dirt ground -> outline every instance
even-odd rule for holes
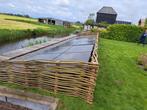
[[[1,102],[0,100],[0,110],[32,110],[24,107],[23,107],[15,105],[13,105],[9,103]]]

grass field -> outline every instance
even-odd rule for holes
[[[37,20],[28,18],[19,17],[6,15],[0,14],[0,22],[1,26],[0,24],[0,29],[9,29],[13,30],[11,29],[17,30],[15,29],[19,30],[17,29],[21,30],[26,29],[34,29],[38,27],[38,26],[28,23],[21,22],[15,21],[13,20],[22,20],[30,22],[30,21],[33,22],[37,22]]]
[[[146,72],[137,65],[137,59],[139,55],[143,53],[147,53],[147,47],[143,47],[142,45],[138,45],[134,43],[130,43],[117,41],[102,39],[101,39],[100,43],[99,52],[100,56],[99,60],[101,65],[100,68],[99,76],[97,81],[97,85],[95,95],[95,104],[97,108],[96,110],[147,110],[147,72]]]
[[[59,109],[57,110],[147,110],[147,72],[146,72],[141,68],[137,65],[137,59],[139,55],[145,52],[147,53],[147,47],[143,47],[142,45],[138,45],[134,43],[130,43],[118,41],[108,40],[104,39],[100,39],[99,50],[98,52],[99,54],[100,69],[98,75],[96,88],[94,96],[94,101],[93,105],[89,105],[84,101],[80,99],[66,96],[67,95],[62,94],[54,96],[60,98],[61,103]],[[29,89],[26,91],[30,91],[44,95],[53,95],[46,91],[44,91],[36,89]],[[12,86],[11,84],[11,87],[16,88],[18,88],[18,86]],[[10,85],[6,85],[9,86],[10,88]]]
[[[38,23],[37,19],[28,18],[13,16],[8,15],[0,14],[0,42],[5,41],[3,42],[17,39],[25,38],[26,37],[30,37],[34,34],[39,36],[40,35],[50,35],[61,34],[65,35],[70,33],[74,31],[76,29],[74,28],[65,28],[62,26],[49,25],[40,23]]]

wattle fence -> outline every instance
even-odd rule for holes
[[[0,63],[0,82],[7,83],[9,83],[21,85],[27,87],[39,88],[47,90],[56,94],[57,93],[65,93],[68,95],[82,98],[83,99],[87,102],[91,104],[93,101],[93,95],[96,84],[97,73],[99,65],[98,62],[97,47],[98,49],[97,43],[98,45],[98,38],[97,38],[92,54],[90,62],[87,63],[83,62],[74,62],[46,61],[8,61],[10,60],[2,61]]]

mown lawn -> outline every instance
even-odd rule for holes
[[[98,52],[99,54],[100,69],[98,75],[96,88],[94,96],[94,101],[93,105],[90,105],[80,99],[66,96],[66,95],[61,94],[56,96],[54,96],[59,98],[61,102],[61,103],[58,110],[147,110],[147,72],[146,72],[137,65],[137,57],[142,53],[147,52],[147,46],[145,47],[142,46],[134,43],[130,43],[118,41],[108,40],[104,39],[100,39],[99,50]],[[52,95],[48,92],[36,89],[30,89],[27,91],[31,91],[35,93],[39,93],[45,95]]]
[[[147,54],[147,47],[133,43],[129,43],[125,42],[102,39],[101,38],[99,49],[99,60],[101,65],[100,68],[99,75],[96,88],[94,104],[95,104],[96,110],[143,110],[147,110],[147,72],[146,72],[140,68],[137,64],[137,59],[140,54],[146,52]]]
[[[145,47],[142,46],[134,43],[130,43],[118,41],[108,40],[104,39],[100,39],[99,50],[99,54],[100,70],[98,74],[97,82],[94,99],[94,104],[90,106],[81,101],[77,99],[70,99],[63,98],[64,100],[63,101],[65,105],[65,109],[58,109],[61,110],[147,110],[147,72],[146,72],[140,68],[137,64],[137,57],[142,53],[147,52],[147,46]]]

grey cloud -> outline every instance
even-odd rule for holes
[[[132,21],[135,23],[141,18],[147,16],[147,4],[146,0],[125,0],[121,1],[115,0],[74,0],[31,0],[0,0],[0,12],[6,12],[23,13],[28,14],[34,17],[54,17],[69,20],[75,20],[73,21],[79,20],[84,22],[87,18],[90,12],[91,13],[96,13],[101,7],[106,6],[112,6],[118,13],[118,19],[121,20],[127,20]]]

